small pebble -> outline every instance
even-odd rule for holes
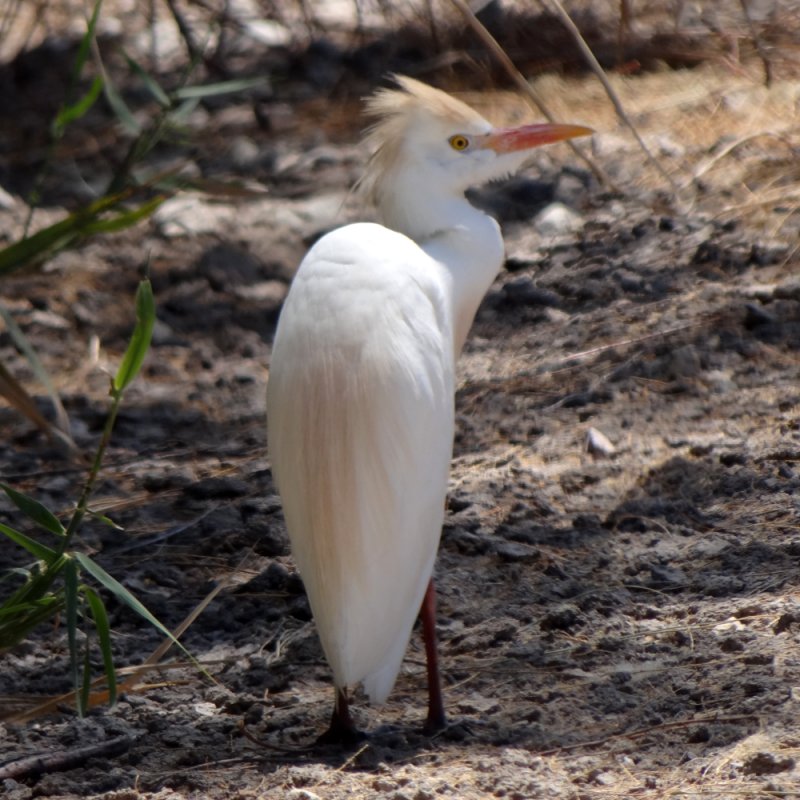
[[[584,225],[584,217],[574,210],[560,203],[552,203],[539,213],[534,223],[535,228],[541,235],[553,236],[574,233],[580,231]]]
[[[286,795],[287,800],[321,800],[320,796],[305,789],[291,789]]]
[[[11,210],[15,207],[16,203],[14,196],[9,193],[0,185],[0,209],[5,210]]]
[[[605,434],[593,427],[589,427],[586,436],[586,447],[587,451],[597,456],[610,457],[616,453],[616,448]]]

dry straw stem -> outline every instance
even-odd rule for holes
[[[537,752],[538,756],[551,756],[583,748],[595,748],[604,746],[618,740],[635,739],[652,735],[659,732],[698,725],[719,724],[736,724],[748,721],[757,721],[758,717],[754,714],[746,714],[742,715],[728,716],[713,715],[684,720],[672,721],[610,735],[590,741],[580,742],[551,749]]]
[[[516,67],[511,59],[498,42],[479,20],[464,0],[450,0],[462,14],[470,26],[505,70],[526,98],[551,122],[556,122],[555,118],[539,95]],[[608,187],[611,191],[620,192],[620,190],[599,164],[586,154],[572,140],[566,142],[572,149],[574,153],[586,163],[598,179]]]
[[[638,130],[626,112],[618,96],[611,85],[604,71],[575,24],[559,0],[550,0],[557,14],[574,39],[589,66],[598,78],[612,103],[618,116],[631,131],[640,147],[646,156],[670,187],[677,200],[679,193],[679,188],[645,144]],[[547,3],[543,0],[538,0],[543,9],[547,11]]]
[[[765,86],[769,88],[772,83],[772,73],[771,64],[767,55],[764,49],[757,31],[749,12],[747,0],[740,0],[741,9],[747,23],[752,41],[761,60],[763,65],[765,80]]]
[[[61,448],[70,455],[78,457],[79,453],[78,447],[66,431],[61,429],[46,419],[38,409],[34,399],[16,378],[0,362],[0,394],[9,404],[26,417],[43,432],[53,444]],[[60,406],[60,399],[56,407]]]
[[[769,131],[761,131],[740,137],[723,148],[712,157],[707,160],[696,167],[691,177],[690,181],[696,181],[716,165],[721,160],[730,154],[739,147],[744,144],[762,137],[772,138],[786,145],[789,149],[791,154],[795,156],[795,149],[788,137],[782,134]]]

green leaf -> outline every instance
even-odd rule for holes
[[[60,138],[63,134],[67,126],[72,122],[83,117],[94,104],[102,91],[104,86],[104,81],[100,76],[96,76],[86,94],[79,100],[75,103],[62,108],[56,117],[52,124],[52,135],[56,138]]]
[[[23,567],[7,568],[0,575],[0,584],[18,578],[22,578],[25,580],[29,580],[31,576],[31,571]]]
[[[31,566],[28,578],[12,595],[3,602],[3,607],[10,607],[16,604],[37,603],[45,597],[58,576],[62,573],[67,559],[66,556],[56,554],[56,559],[49,563],[38,561]],[[59,590],[59,602],[63,601],[63,591]]]
[[[63,607],[63,598],[53,595],[47,595],[34,602],[21,604],[0,608],[0,652],[16,645],[27,638],[32,630],[41,623],[54,618]]]
[[[22,585],[6,598],[0,606],[0,651],[13,647],[28,637],[31,631],[41,623],[53,618],[64,606],[64,592],[60,589],[56,595],[49,591],[53,583],[63,570],[66,560],[64,556],[60,556],[42,572],[40,561],[33,567]]]
[[[88,508],[87,507],[86,513],[92,518],[112,528],[117,531],[123,531],[126,529],[106,515]]]
[[[76,212],[57,222],[0,250],[0,277],[29,264],[37,264],[58,251],[67,247],[82,236],[86,227],[99,219],[101,214],[117,206],[130,196],[130,192],[122,192],[102,197]]]
[[[136,308],[137,322],[130,342],[113,382],[113,389],[118,394],[122,392],[138,374],[146,354],[149,348],[155,319],[155,306],[150,282],[146,279],[140,282],[136,295]]]
[[[4,483],[0,482],[0,487],[19,510],[40,527],[58,536],[62,536],[67,532],[61,523],[44,505]]]
[[[103,659],[104,669],[106,675],[109,695],[109,703],[112,707],[116,703],[117,691],[116,673],[113,660],[110,625],[105,607],[99,595],[90,586],[83,586],[83,592],[89,606],[98,636],[99,644]]]
[[[51,134],[54,139],[58,139],[62,137],[67,126],[84,115],[94,103],[102,90],[104,82],[101,76],[96,76],[93,81],[88,91],[81,99],[68,105],[63,105],[51,125]],[[92,14],[87,24],[87,29],[81,40],[78,51],[72,69],[69,94],[71,94],[80,77],[89,55],[94,38],[97,24],[103,0],[96,0]]]
[[[238,79],[198,86],[185,87],[177,90],[173,93],[173,97],[178,100],[199,99],[244,91],[249,89],[267,85],[269,80],[265,77],[257,77],[259,78]]]
[[[110,80],[105,80],[103,88],[106,99],[113,112],[128,134],[132,136],[137,136],[141,134],[142,129],[140,125],[116,88]]]
[[[129,66],[142,80],[145,86],[157,102],[164,108],[170,108],[172,104],[171,100],[155,79],[148,73],[144,69],[140,64],[123,51],[123,54]]]
[[[72,677],[72,683],[76,693],[76,704],[82,712],[79,689],[79,660],[77,636],[77,626],[79,599],[78,594],[78,569],[75,560],[71,558],[66,561],[64,572],[65,596],[65,612],[70,661],[70,669]]]
[[[82,228],[82,235],[90,235],[100,233],[110,233],[126,229],[136,224],[141,220],[150,217],[153,213],[166,199],[162,194],[144,203],[140,206],[129,211],[121,213],[109,219],[102,219],[88,224]]]
[[[41,609],[50,607],[55,603],[60,608],[62,604],[55,595],[45,595],[47,596],[28,602],[21,602],[6,606],[7,605],[0,606],[0,621],[7,617],[14,616],[21,617]]]
[[[0,251],[0,276],[14,271],[26,265],[40,263],[50,256],[71,245],[79,234],[79,230],[73,229],[71,225],[56,224],[15,242]]]
[[[185,100],[175,109],[170,113],[169,118],[170,123],[176,126],[185,125],[191,115],[200,103],[201,97],[193,97]]]
[[[54,550],[38,542],[24,534],[0,522],[0,531],[17,544],[25,549],[38,559],[44,561],[49,565],[53,564],[58,555]]]
[[[87,30],[82,38],[73,68],[72,76],[74,81],[79,77],[88,58],[92,42],[95,32],[103,0],[96,0],[91,17],[87,25]]]
[[[81,553],[74,553],[75,558],[84,570],[90,574],[103,586],[110,591],[121,601],[167,637],[185,653],[192,658],[186,649],[166,627],[132,594],[114,578],[86,555]]]

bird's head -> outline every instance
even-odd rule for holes
[[[468,188],[509,175],[518,169],[530,155],[532,149],[541,145],[592,133],[591,129],[582,126],[547,123],[497,129],[469,106],[444,92],[405,76],[394,76],[399,88],[380,90],[367,101],[367,113],[376,120],[365,139],[372,153],[366,172],[358,187],[378,206],[387,224],[404,217],[425,197],[446,200],[460,198]]]

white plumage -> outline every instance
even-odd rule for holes
[[[332,726],[349,725],[344,689],[360,682],[373,702],[382,703],[391,691],[432,574],[442,522],[454,430],[454,366],[479,303],[502,263],[503,246],[498,224],[469,204],[463,194],[469,186],[515,171],[535,145],[590,132],[582,127],[545,125],[498,131],[472,109],[441,91],[399,76],[400,90],[383,90],[371,99],[368,109],[378,120],[367,140],[374,152],[360,189],[378,206],[384,225],[357,223],[327,234],[310,250],[297,272],[281,314],[273,348],[268,388],[269,451],[294,554],[338,691]],[[443,724],[443,709],[434,710],[433,687],[429,723]]]
[[[340,687],[363,682],[371,701],[382,703],[390,692],[433,568],[442,521],[453,430],[452,350],[447,306],[440,266],[430,259],[420,259],[420,249],[405,236],[365,223],[340,229],[322,239],[305,258],[281,316],[269,381],[270,450],[297,565],[306,586],[325,653]]]

